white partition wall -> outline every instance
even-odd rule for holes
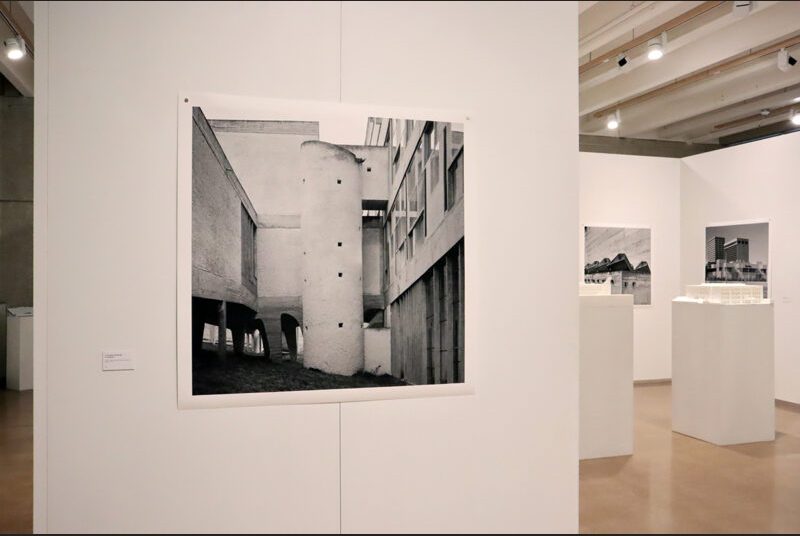
[[[641,380],[671,378],[671,353],[670,308],[672,299],[681,293],[680,284],[680,161],[676,159],[592,153],[580,153],[580,223],[579,235],[581,260],[579,270],[583,270],[583,226],[588,225],[650,228],[652,249],[651,305],[634,307],[634,380]]]
[[[580,153],[581,238],[583,224],[622,224],[652,226],[653,269],[653,306],[635,310],[634,378],[641,379],[670,377],[670,298],[683,294],[685,285],[702,283],[704,279],[705,247],[705,226],[769,220],[770,294],[775,303],[775,395],[777,399],[800,403],[800,355],[797,351],[797,326],[800,321],[800,281],[793,270],[800,264],[800,249],[794,247],[800,223],[795,200],[800,198],[800,183],[793,178],[800,167],[799,132],[679,159],[587,153]]]
[[[800,280],[797,276],[797,268],[800,264],[800,250],[797,246],[800,220],[797,202],[800,197],[800,182],[797,178],[800,167],[800,133],[795,133],[685,158],[681,161],[681,285],[702,283],[704,276],[705,246],[705,227],[709,224],[749,221],[769,221],[770,279],[770,297],[774,300],[775,396],[779,399],[800,404],[800,354],[798,350],[798,326],[800,322]]]
[[[404,3],[347,2],[343,7],[343,97],[359,101],[447,107],[469,111],[471,136],[465,154],[465,267],[466,349],[476,392],[474,397],[342,405],[342,520],[344,532],[413,531],[577,531],[577,456],[578,399],[577,340],[578,303],[575,267],[578,184],[576,154],[577,128],[573,119],[577,104],[575,52],[576,8],[568,3],[426,4],[424,13]],[[557,271],[546,259],[559,259]],[[558,50],[558,54],[536,54],[542,50]]]
[[[574,230],[578,223],[576,54],[577,8],[576,3],[342,3],[41,3],[37,3],[36,264],[36,530],[56,532],[160,532],[517,531],[576,532],[578,444],[576,243]],[[176,393],[176,101],[179,90],[463,110],[470,112],[470,149],[465,157],[466,221],[466,349],[475,396],[364,403],[178,411]],[[136,371],[101,373],[101,351],[135,350]],[[560,259],[556,271],[545,258]]]

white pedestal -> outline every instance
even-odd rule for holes
[[[628,455],[633,454],[633,295],[614,295],[610,296],[580,296],[580,425],[579,455],[581,459]]]
[[[8,389],[21,391],[33,389],[33,316],[16,316],[8,315],[7,320],[7,341],[6,384]]]
[[[774,379],[774,336],[772,304],[727,305],[686,301],[679,298],[672,303],[672,426],[674,431],[719,445],[724,445],[775,440]]]

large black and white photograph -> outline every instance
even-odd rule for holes
[[[464,123],[348,113],[346,105],[315,120],[302,113],[297,119],[232,117],[189,102],[191,109],[191,396],[376,388],[464,383]]]
[[[645,228],[585,226],[584,231],[584,282],[588,284],[610,284],[611,294],[633,294],[634,305],[651,305],[651,229]]]
[[[735,282],[761,286],[763,290],[763,297],[768,298],[769,222],[750,223],[710,226],[706,228],[705,238],[706,242],[705,281],[714,283]]]

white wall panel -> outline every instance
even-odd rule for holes
[[[343,404],[342,409],[342,527],[344,532],[421,531],[473,532],[478,531],[577,531],[577,251],[574,230],[578,223],[576,56],[577,12],[575,3],[467,4],[462,3],[390,4],[346,2],[343,7],[343,100],[465,110],[470,116],[465,135],[466,372],[477,393],[470,397]]]
[[[800,280],[797,276],[797,268],[800,264],[800,248],[796,247],[800,221],[796,200],[800,199],[800,182],[796,179],[800,165],[800,133],[793,133],[716,151],[684,158],[681,165],[681,202],[682,222],[681,245],[681,284],[696,284],[703,281],[705,256],[705,228],[707,224],[759,220],[770,222],[770,297],[775,301],[775,397],[782,400],[800,403],[800,356],[797,341],[800,318]]]
[[[682,293],[680,283],[680,159],[592,153],[580,153],[580,221],[579,234],[581,275],[583,270],[583,226],[588,225],[631,227],[649,227],[651,231],[651,306],[634,306],[634,380],[666,379],[671,377],[671,300]]]
[[[237,531],[337,531],[339,527],[338,408],[334,405],[178,411],[176,396],[176,100],[180,90],[331,100],[338,98],[338,4],[60,3],[49,4],[49,84],[37,87],[37,97],[48,100],[47,209],[47,350],[48,529],[53,532]],[[136,351],[136,372],[100,373],[100,351],[119,347]]]
[[[37,528],[55,532],[236,531],[240,532],[317,531],[577,531],[577,261],[574,228],[578,224],[576,3],[462,3],[400,4],[279,3],[51,3],[37,17],[37,32],[48,46],[37,53],[37,91],[37,200],[48,204],[37,206],[37,276],[39,327],[37,353],[37,404],[38,485]],[[180,90],[335,101],[342,101],[467,110],[471,115],[466,164],[466,327],[468,371],[478,391],[474,396],[342,405],[342,458],[340,483],[339,406],[329,405],[178,411],[176,396],[176,96]],[[130,348],[138,355],[136,372],[100,373],[100,351]],[[342,70],[340,79],[340,13]]]

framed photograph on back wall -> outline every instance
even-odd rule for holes
[[[706,282],[715,283],[734,282],[762,286],[764,299],[769,297],[769,221],[757,221],[735,222],[724,224],[711,224],[706,226],[705,233],[706,254],[705,259],[704,278]]]
[[[634,296],[634,305],[651,305],[651,279],[652,275],[651,256],[652,252],[651,239],[651,229],[642,227],[584,226],[584,282],[588,284],[601,284],[609,281],[612,294],[630,294]]]

